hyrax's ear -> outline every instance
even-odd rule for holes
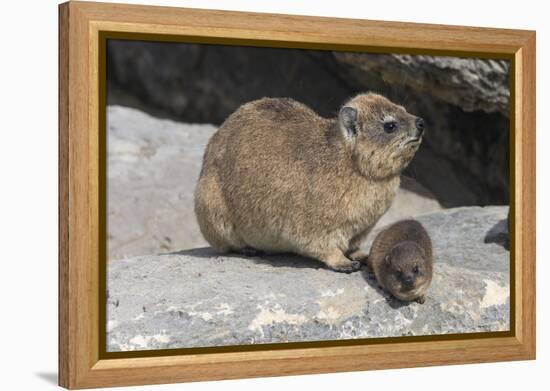
[[[384,258],[384,263],[389,266],[391,263],[391,261],[390,254],[386,254]]]
[[[351,107],[345,106],[340,110],[338,120],[340,128],[345,138],[349,141],[353,141],[357,134],[357,110]]]

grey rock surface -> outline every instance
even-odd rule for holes
[[[435,257],[433,282],[425,304],[399,302],[382,291],[366,269],[349,275],[326,270],[316,261],[289,255],[268,256],[247,258],[239,256],[219,256],[207,247],[161,255],[144,256],[110,262],[108,266],[107,331],[107,351],[120,351],[345,339],[393,336],[447,334],[509,330],[509,253],[501,244],[485,241],[486,234],[506,219],[508,207],[472,207],[446,210],[418,217],[432,236]]]
[[[400,187],[390,207],[375,225],[374,230],[402,219],[413,218],[417,216],[442,210],[443,208],[433,194],[426,189],[416,181],[408,177],[402,176]]]
[[[217,128],[210,125],[184,124],[164,119],[159,119],[135,109],[118,106],[108,106],[107,115],[108,132],[107,139],[108,173],[107,183],[108,231],[108,258],[117,259],[145,254],[155,254],[209,245],[201,235],[194,213],[193,194],[199,176],[204,150],[209,138]],[[439,210],[441,206],[431,193],[411,179],[404,178],[400,189],[390,209],[378,224],[388,224],[396,220]]]
[[[209,125],[183,124],[168,120],[160,120],[134,109],[116,106],[109,106],[107,112],[107,160],[108,258],[122,258],[142,254],[152,254],[185,248],[207,246],[198,228],[193,207],[193,194],[200,171],[203,153],[209,138],[217,128]]]

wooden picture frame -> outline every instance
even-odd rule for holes
[[[72,1],[59,5],[59,385],[69,388],[84,388],[334,372],[531,359],[535,357],[535,32],[529,31],[281,15],[111,4]],[[511,277],[511,331],[501,334],[459,338],[378,339],[372,343],[323,344],[234,351],[193,352],[189,354],[105,357],[100,347],[105,341],[99,327],[105,327],[105,319],[101,307],[105,281],[101,276],[104,242],[100,234],[105,219],[102,189],[105,167],[104,145],[100,135],[105,114],[105,97],[100,94],[105,82],[102,78],[106,32],[150,39],[181,41],[251,44],[280,47],[350,49],[377,52],[428,54],[503,58],[511,61],[510,163]]]

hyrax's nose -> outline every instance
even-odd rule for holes
[[[422,118],[418,117],[415,122],[417,133],[417,137],[419,137],[423,135],[425,125],[424,121]]]
[[[409,275],[408,275],[404,277],[403,281],[404,285],[408,288],[410,288],[414,286],[414,280],[413,276]]]

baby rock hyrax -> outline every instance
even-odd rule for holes
[[[416,301],[420,303],[424,303],[426,291],[431,283],[432,275],[432,245],[429,235],[422,225],[417,220],[404,220],[395,223],[378,234],[372,244],[368,258],[368,263],[374,273],[379,284],[397,298],[403,301]]]
[[[219,252],[257,250],[269,252],[291,252],[318,259],[335,271],[350,272],[360,269],[360,262],[367,254],[359,250],[360,244],[377,221],[388,209],[399,186],[401,172],[413,158],[421,143],[424,126],[422,119],[410,114],[402,107],[377,94],[367,93],[356,96],[344,105],[335,119],[322,118],[307,106],[288,98],[265,98],[244,104],[227,119],[209,141],[204,156],[202,169],[195,193],[195,211],[201,231],[207,241]]]

